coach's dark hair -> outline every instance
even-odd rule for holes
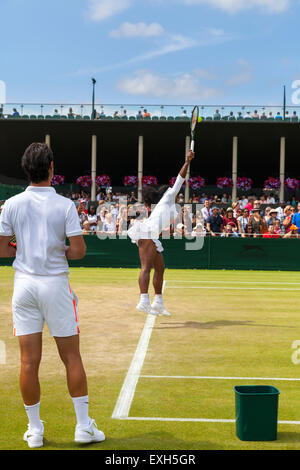
[[[22,159],[22,168],[27,177],[30,182],[38,184],[40,182],[48,180],[49,174],[49,170],[51,163],[53,160],[53,154],[51,150],[46,143],[38,143],[34,142],[26,149]]]
[[[150,207],[151,205],[156,204],[158,203],[166,191],[169,187],[170,186],[165,185],[163,186],[162,186],[158,189],[148,186],[143,187],[142,191],[142,195],[143,201],[146,205]]]

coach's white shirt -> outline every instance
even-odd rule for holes
[[[0,236],[7,236],[16,235],[17,243],[16,257],[13,265],[14,269],[25,273],[39,275],[56,275],[70,272],[65,252],[65,239],[72,236],[83,235],[75,205],[71,200],[57,194],[53,187],[44,187],[28,186],[24,192],[8,199],[5,203],[0,216]]]

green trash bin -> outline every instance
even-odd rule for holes
[[[265,385],[254,385],[252,386],[247,385],[243,386],[234,386],[235,396],[236,420],[236,434],[239,439],[245,441],[272,441],[277,439],[278,402],[280,392],[276,387]]]

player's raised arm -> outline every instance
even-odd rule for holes
[[[186,177],[188,168],[195,154],[192,150],[189,150],[188,154],[187,155],[186,160],[180,171],[175,183],[171,191],[174,197],[175,196],[176,196],[180,190],[183,183]]]

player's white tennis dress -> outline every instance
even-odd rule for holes
[[[70,200],[57,194],[54,188],[28,186],[24,192],[9,199],[5,203],[0,218],[0,236],[10,236],[15,232],[17,243],[16,257],[13,264],[15,271],[13,300],[12,300],[14,331],[14,335],[18,336],[41,332],[46,320],[51,336],[71,336],[79,333],[77,306],[77,299],[70,286],[68,277],[69,268],[65,253],[65,238],[82,234],[78,216],[74,203]]]
[[[178,215],[175,202],[176,201],[176,197],[180,190],[185,179],[178,175],[173,187],[168,188],[161,199],[157,204],[151,213],[150,217],[142,221],[136,220],[132,227],[128,230],[128,234],[132,241],[137,243],[141,239],[152,239],[156,246],[158,252],[162,252],[163,248],[161,242],[159,241],[159,237],[163,230],[169,228],[172,222]]]

